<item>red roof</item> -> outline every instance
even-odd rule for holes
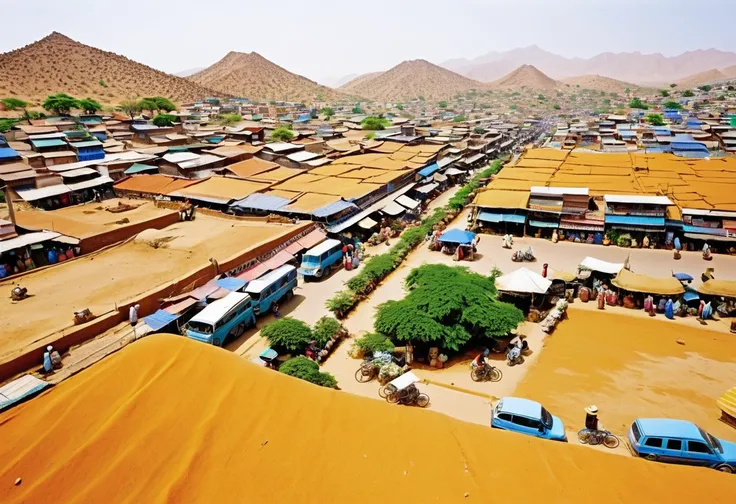
[[[298,242],[300,241],[296,241],[286,247],[285,251],[293,255],[294,255],[304,250],[304,247]]]
[[[325,233],[318,229],[316,229],[304,237],[298,240],[298,241],[303,248],[309,249],[320,243],[326,239]]]
[[[256,279],[269,271],[269,268],[262,263],[258,263],[257,265],[252,268],[237,275],[236,278],[249,282]]]
[[[266,266],[270,270],[274,270],[287,263],[295,259],[293,255],[286,250],[282,250],[273,257],[265,262],[261,263],[262,266]]]

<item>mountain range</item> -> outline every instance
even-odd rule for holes
[[[522,65],[532,65],[555,80],[584,75],[596,75],[644,85],[658,85],[676,82],[702,72],[736,65],[736,53],[713,49],[689,51],[674,57],[667,57],[661,54],[623,53],[603,53],[588,59],[580,58],[567,58],[544,50],[535,45],[502,52],[493,51],[472,59],[459,58],[446,61],[439,66],[482,82],[491,82],[500,78]]]

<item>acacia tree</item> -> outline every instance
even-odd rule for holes
[[[119,104],[118,109],[126,114],[132,119],[130,120],[134,119],[136,114],[140,113],[140,102],[133,100],[125,100]]]
[[[42,105],[44,109],[51,111],[58,115],[69,115],[72,109],[79,108],[79,102],[74,98],[64,93],[59,93],[47,96]]]
[[[270,141],[281,141],[288,142],[294,137],[294,133],[286,126],[280,126],[273,131],[270,137]]]
[[[160,111],[171,112],[176,110],[176,105],[167,98],[159,96],[153,97],[147,97],[142,100],[149,102],[156,105],[156,111]]]
[[[415,269],[408,275],[405,284],[410,293],[402,300],[387,302],[379,306],[374,326],[375,331],[397,341],[409,341],[431,343],[456,352],[472,338],[497,338],[505,336],[524,320],[523,313],[512,305],[498,301],[494,275],[489,277],[470,272],[465,267],[452,267],[440,264],[430,264]]]
[[[144,98],[138,102],[139,111],[143,111],[147,110],[151,112],[151,116],[154,116],[158,110],[158,104],[155,100],[148,98]]]
[[[102,108],[101,104],[95,100],[88,97],[84,99],[79,100],[79,107],[87,114],[94,114],[98,110]]]

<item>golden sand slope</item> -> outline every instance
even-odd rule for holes
[[[292,73],[268,60],[256,52],[247,53],[235,52],[230,52],[223,58],[209,67],[186,78],[200,85],[210,87],[231,95],[248,97],[253,100],[303,100],[307,102],[327,100],[335,100],[348,97],[332,89],[318,84],[302,76]]]
[[[165,96],[178,103],[197,100],[215,94],[215,92],[185,79],[164,73],[119,55],[79,43],[57,32],[53,33],[41,40],[19,49],[0,54],[0,97],[12,96],[39,103],[49,94],[63,92],[79,98],[92,97],[103,103],[118,103],[124,100],[144,96]],[[101,79],[107,87],[100,84]]]
[[[725,80],[730,77],[716,68],[708,70],[687,77],[678,81],[677,83],[680,88],[689,88]]]
[[[532,65],[523,65],[501,78],[491,83],[490,86],[498,88],[510,88],[514,89],[524,87],[532,89],[553,89],[559,86],[557,82],[542,72]]]
[[[596,75],[583,75],[581,76],[576,76],[563,79],[561,83],[573,86],[578,86],[583,89],[591,89],[613,93],[624,93],[626,89],[634,91],[638,91],[641,87],[637,85],[607,77]],[[644,89],[647,93],[654,90]]]
[[[143,339],[31,401],[0,415],[0,500],[4,502],[294,502],[385,503],[402,502],[716,502],[736,492],[736,478],[715,471],[663,465],[471,425],[434,412],[389,404],[321,388],[256,366],[231,353],[177,336],[159,335]],[[21,476],[22,485],[12,485]]]

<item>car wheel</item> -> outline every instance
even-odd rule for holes
[[[221,342],[218,338],[214,338],[216,339],[213,339],[213,345],[216,346],[220,347],[221,346]]]
[[[331,272],[331,266],[327,266],[324,271],[323,276],[328,277],[330,277],[329,276]]]
[[[644,457],[648,460],[651,461],[655,461],[658,459],[657,455],[653,454],[648,454]]]
[[[716,469],[722,472],[730,474],[734,472],[734,469],[730,466],[726,464],[723,464],[719,466]]]

